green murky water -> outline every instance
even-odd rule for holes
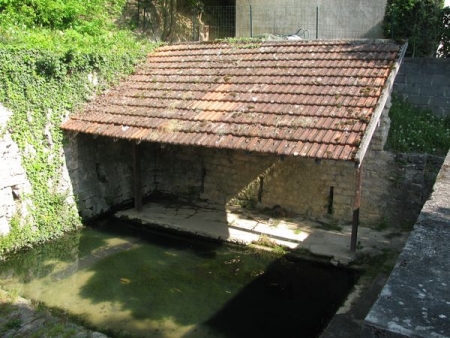
[[[182,337],[317,337],[332,317],[356,281],[357,276],[350,271],[273,255],[240,247],[143,230],[134,225],[109,219],[98,228],[88,228],[57,241],[16,255],[0,265],[0,286],[28,298],[42,302],[49,306],[62,308],[73,314],[81,315],[95,326],[117,332],[128,332],[138,336],[167,338]]]

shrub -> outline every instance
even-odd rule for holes
[[[438,51],[438,57],[449,58],[450,58],[450,7],[447,7],[443,9],[442,18],[443,23],[442,30],[440,36],[440,45]]]
[[[83,27],[92,25],[93,21],[103,28],[111,27],[113,22],[113,18],[119,15],[122,8],[125,4],[127,0],[92,0],[88,1],[72,0],[23,0],[19,1],[9,0],[0,0],[0,20],[5,26],[5,23],[15,26],[24,26],[30,28],[46,28],[59,30],[72,29],[83,31]]]

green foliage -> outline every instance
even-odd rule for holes
[[[400,152],[419,152],[438,155],[445,155],[450,148],[450,118],[440,118],[433,115],[432,112],[416,108],[412,105],[395,98],[394,98],[389,114],[391,121],[391,125],[387,143],[388,148]]]
[[[11,319],[5,323],[3,328],[2,329],[3,332],[5,333],[9,330],[17,329],[21,327],[22,323],[22,320],[19,318],[14,318],[12,319]]]
[[[20,1],[10,0],[0,0],[0,21],[5,25],[20,26],[30,28],[46,28],[60,30],[73,29],[82,33],[89,31],[93,34],[92,27],[95,27],[97,32],[109,29],[113,24],[112,18],[118,16],[127,0],[92,0],[88,1],[72,0],[24,0]]]
[[[442,26],[442,16],[443,0],[388,0],[386,7],[383,27],[385,38],[402,39],[409,39],[407,56],[419,57],[434,56],[438,48]]]
[[[450,58],[450,7],[447,7],[443,9],[442,16],[442,20],[443,24],[442,29],[440,36],[440,45],[438,51],[438,57],[449,58]]]
[[[125,0],[92,0],[86,3],[80,0],[60,1],[40,0],[20,1],[0,0],[0,96],[0,102],[13,112],[7,127],[22,154],[22,163],[31,184],[31,192],[25,199],[33,202],[28,208],[27,216],[16,215],[11,222],[11,233],[0,240],[0,254],[57,237],[80,224],[78,215],[67,199],[68,193],[60,189],[61,170],[64,159],[62,151],[63,135],[59,127],[63,119],[73,110],[100,90],[132,71],[137,63],[153,46],[137,39],[131,32],[119,30],[112,25],[113,16],[119,12]]]

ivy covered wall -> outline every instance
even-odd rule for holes
[[[101,47],[68,45],[64,48],[32,48],[28,45],[7,44],[0,46],[0,102],[11,113],[1,126],[0,134],[2,141],[10,139],[20,154],[21,165],[30,188],[20,192],[20,201],[26,201],[18,207],[19,198],[15,197],[14,208],[9,198],[4,200],[6,204],[2,222],[7,219],[9,230],[3,225],[5,235],[0,236],[0,254],[54,238],[81,225],[70,186],[63,150],[65,140],[59,127],[64,118],[74,109],[81,109],[83,102],[92,99],[98,92],[134,69],[135,64],[151,49],[151,45],[143,45],[124,34],[120,34]],[[5,158],[2,158],[2,169],[10,165]],[[14,186],[9,186],[9,190],[14,192]]]

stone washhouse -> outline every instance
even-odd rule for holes
[[[144,198],[157,192],[197,200],[206,200],[223,204],[237,202],[255,203],[268,209],[279,205],[285,210],[315,218],[326,217],[339,222],[353,222],[351,250],[356,248],[358,223],[379,220],[383,212],[383,191],[377,189],[376,177],[365,177],[363,170],[366,157],[376,164],[376,156],[369,154],[375,149],[382,149],[387,130],[380,127],[386,114],[394,81],[407,47],[387,40],[326,40],[269,42],[250,40],[237,42],[190,43],[162,46],[148,56],[145,62],[134,73],[106,92],[92,100],[83,110],[70,116],[60,127],[67,132],[69,143],[65,152],[82,216],[88,217],[127,201],[134,201],[136,208],[141,208]],[[368,181],[366,193],[362,188],[363,178]]]

